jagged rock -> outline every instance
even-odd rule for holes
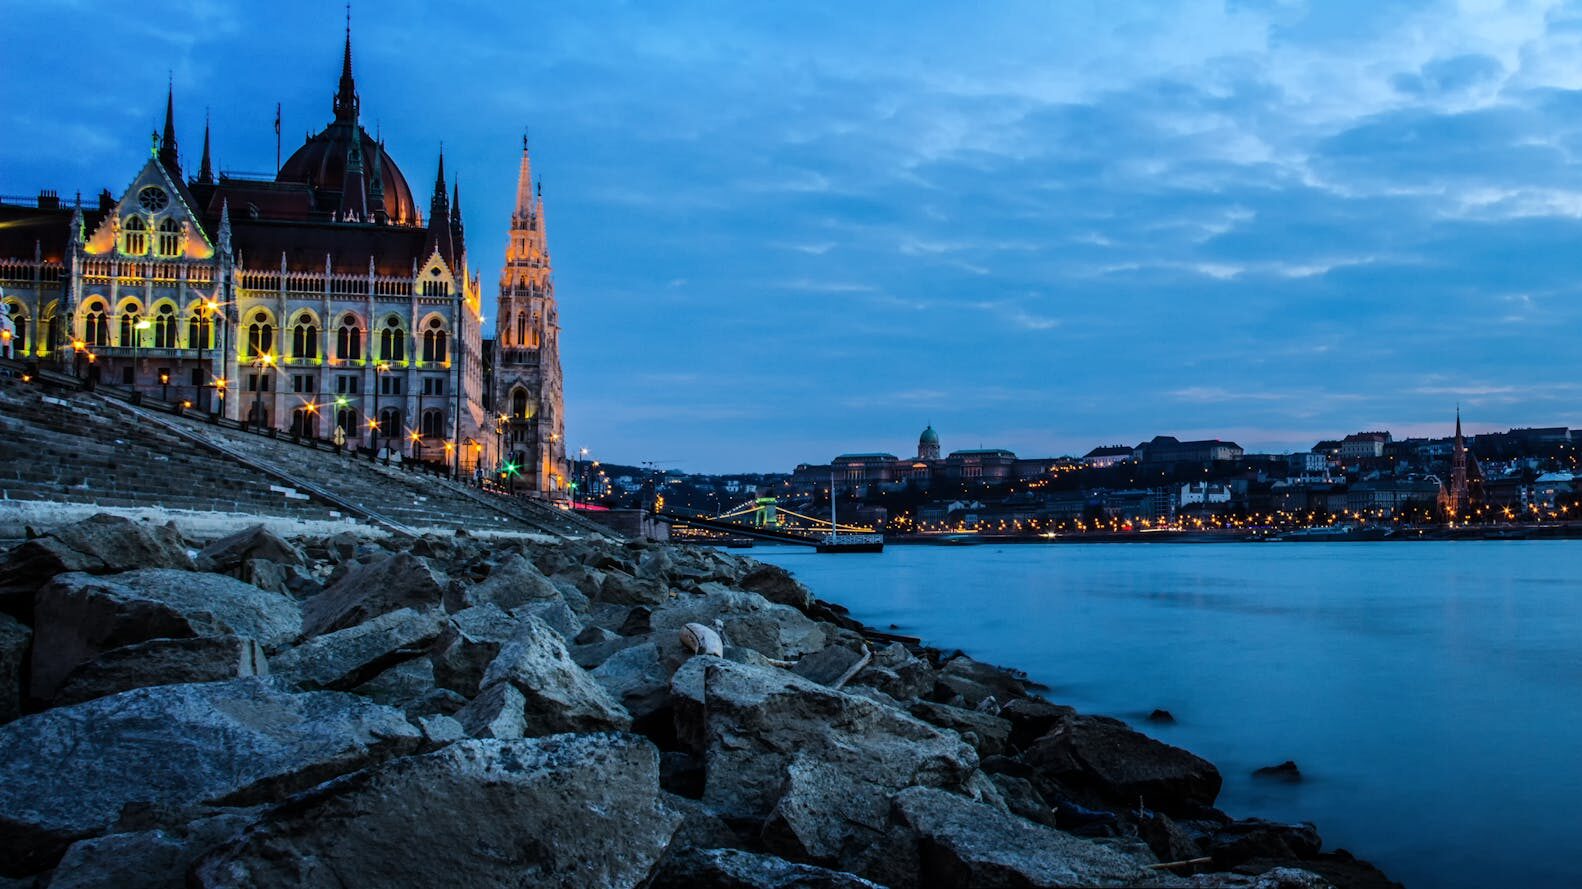
[[[1192,833],[1166,815],[1160,812],[1149,811],[1136,814],[1136,825],[1139,838],[1147,843],[1154,855],[1161,861],[1184,861],[1202,857],[1202,848]]]
[[[20,716],[25,689],[24,668],[29,657],[29,649],[33,633],[31,629],[8,615],[0,613],[0,723],[8,722]]]
[[[635,577],[625,572],[613,571],[606,573],[598,597],[601,601],[620,604],[643,604],[654,605],[662,602],[669,596],[669,592],[663,584]]]
[[[649,642],[651,637],[647,635],[620,636],[612,633],[610,638],[590,643],[569,646],[568,651],[574,662],[585,669],[592,670],[617,653],[625,649]]]
[[[573,638],[572,643],[576,646],[585,646],[615,640],[621,638],[618,634],[602,626],[590,625],[579,632],[577,636]]]
[[[434,664],[427,658],[420,657],[399,663],[386,669],[362,684],[352,688],[352,692],[381,704],[404,709],[433,689],[435,684]]]
[[[307,558],[301,548],[259,525],[214,541],[200,551],[195,561],[199,570],[229,574],[241,570],[249,560],[260,560],[282,566],[306,566]]]
[[[434,646],[431,657],[434,665],[436,684],[470,697],[477,694],[484,675],[504,644],[511,639],[517,629],[518,620],[491,602],[453,613]]]
[[[1200,874],[1193,877],[1190,885],[1198,889],[1334,889],[1335,884],[1319,874],[1301,868],[1283,867],[1272,867],[1255,874],[1231,873],[1218,873]],[[1350,882],[1343,880],[1337,885],[1358,887],[1365,886],[1399,886],[1386,880],[1380,883]]]
[[[742,818],[771,818],[774,850],[813,860],[834,861],[846,847],[861,845],[884,829],[887,799],[899,788],[919,784],[964,790],[977,766],[977,756],[953,734],[866,699],[838,692],[776,669],[744,666],[715,658],[699,657],[693,663],[702,662],[706,781],[703,801],[726,815]]]
[[[582,631],[582,624],[572,610],[563,599],[558,596],[552,600],[536,601],[519,606],[511,610],[512,616],[518,618],[524,615],[530,615],[539,619],[558,633],[568,643]]]
[[[296,636],[302,623],[300,605],[289,596],[263,591],[226,576],[164,569],[145,569],[103,577],[78,572],[58,576],[36,594],[31,686],[34,697],[49,700],[69,672],[78,665],[111,649],[148,640],[234,634],[254,639],[270,653]]]
[[[965,655],[958,655],[948,661],[936,676],[937,682],[962,698],[968,707],[977,707],[985,698],[993,697],[1000,701],[1026,696],[1027,687],[1025,682],[1001,668],[977,661]]]
[[[1066,720],[1024,752],[1023,760],[1035,770],[1034,783],[1048,799],[1052,790],[1064,789],[1078,795],[1079,800],[1104,806],[1135,808],[1140,798],[1143,805],[1173,815],[1212,805],[1221,787],[1221,775],[1212,764],[1190,753],[1135,732],[1120,721],[1106,717],[1076,716]]]
[[[1176,721],[1173,715],[1170,711],[1163,709],[1155,709],[1148,714],[1147,721],[1162,724],[1174,724]]]
[[[770,658],[789,659],[813,653],[825,647],[825,638],[815,622],[793,608],[772,604],[760,596],[711,583],[705,585],[699,595],[674,598],[653,612],[649,624],[662,658],[674,666],[690,656],[681,643],[679,632],[686,623],[694,622],[713,627],[717,619],[721,624],[720,631],[727,645],[752,649]]]
[[[701,655],[684,662],[672,675],[669,688],[675,733],[678,741],[695,755],[702,756],[707,746],[704,700],[705,673],[708,665],[719,660]]]
[[[633,573],[636,578],[649,584],[664,589],[668,584],[673,565],[669,547],[656,547],[643,552]]]
[[[52,701],[55,706],[69,705],[137,688],[159,685],[220,681],[268,675],[270,671],[262,648],[253,639],[232,635],[172,639],[157,639],[113,649],[79,665],[66,677]]]
[[[465,739],[468,735],[464,725],[457,719],[451,716],[436,714],[417,717],[415,721],[427,744],[435,746]]]
[[[810,591],[783,568],[765,563],[750,562],[752,567],[740,578],[739,585],[741,589],[756,593],[773,603],[792,607],[804,612],[813,600]]]
[[[445,585],[426,560],[405,553],[397,553],[354,568],[322,592],[306,600],[302,606],[302,634],[314,636],[355,625],[383,614],[409,607],[424,610],[441,604]]]
[[[689,849],[667,857],[650,889],[884,889],[877,884],[852,874],[731,848]]]
[[[1009,739],[1010,746],[1018,750],[1024,750],[1055,727],[1059,723],[1077,714],[1074,708],[1050,703],[1041,699],[1019,697],[1006,702],[1000,709],[997,715],[1011,723],[1012,729]]]
[[[1291,783],[1299,783],[1302,779],[1302,774],[1296,763],[1290,759],[1277,765],[1258,768],[1252,773],[1254,778]]]
[[[816,683],[832,687],[839,681],[846,678],[862,663],[865,656],[864,652],[838,645],[829,645],[819,651],[800,658],[791,669],[795,674]]]
[[[661,664],[657,646],[650,642],[630,647],[616,653],[591,671],[593,677],[622,704],[634,719],[641,719],[657,712],[669,704],[669,686],[671,673]]]
[[[873,660],[854,677],[853,683],[873,687],[897,700],[904,701],[920,697],[932,690],[935,684],[934,671],[923,661],[912,655],[905,646],[897,642],[875,650]]]
[[[1146,863],[1099,844],[1084,841],[1054,829],[1025,820],[983,804],[935,788],[911,786],[894,796],[894,810],[897,820],[914,835],[920,868],[929,886],[1035,887],[1136,885],[1152,875],[1141,867]]]
[[[106,514],[97,514],[77,523],[59,528],[41,537],[26,541],[10,550],[0,570],[0,602],[6,610],[24,617],[31,604],[31,595],[53,577],[65,573],[111,574],[139,568],[191,569],[193,565],[184,542],[172,526],[153,526]]]
[[[911,714],[931,724],[958,732],[964,736],[970,732],[978,739],[974,746],[981,756],[998,754],[1004,750],[1012,728],[1011,722],[994,715],[932,702],[919,701],[912,704],[908,709]]]
[[[304,690],[349,690],[368,681],[391,666],[423,656],[446,625],[444,614],[437,607],[422,611],[407,608],[380,615],[366,622],[311,638],[276,655],[271,661],[272,673],[282,682]]]
[[[570,659],[561,637],[541,621],[528,615],[519,622],[517,632],[502,648],[487,670],[481,684],[484,689],[504,681],[515,687],[526,699],[525,724],[529,735],[540,735],[569,731],[624,730],[630,726],[630,715],[593,677]]]
[[[1227,869],[1254,859],[1308,859],[1318,856],[1323,842],[1311,823],[1285,824],[1258,819],[1246,819],[1222,825],[1210,838],[1209,851],[1217,866]]]
[[[422,737],[399,712],[348,694],[325,692],[290,694],[279,691],[262,678],[226,682],[159,686],[135,690],[25,717],[0,727],[0,875],[21,876],[49,868],[71,842],[104,833],[129,803],[181,808],[198,804],[245,805],[276,800],[328,778],[415,749]]]
[[[237,842],[208,856],[193,869],[190,885],[200,888],[279,885],[349,889],[357,887],[497,886],[634,887],[645,881],[665,849],[681,817],[661,804],[657,779],[657,750],[644,740],[630,736],[597,734],[510,741],[488,740],[459,741],[433,753],[397,760],[326,784],[267,814]]]
[[[511,684],[502,682],[486,688],[453,715],[468,736],[478,738],[518,739],[524,737],[529,732],[526,720],[526,697]]]
[[[579,564],[568,567],[551,576],[551,580],[559,586],[563,585],[571,587],[571,591],[562,595],[580,594],[585,601],[598,599],[602,593],[605,577],[604,572]]]
[[[511,553],[491,569],[487,577],[481,582],[463,587],[446,597],[448,610],[457,611],[491,603],[505,611],[533,602],[561,600],[560,591],[538,568],[520,554]]]
[[[992,781],[1009,811],[1018,816],[1034,822],[1056,827],[1054,811],[1027,779],[1005,773],[991,772],[987,775]]]
[[[50,878],[50,889],[101,889],[106,886],[121,889],[165,889],[183,886],[187,869],[204,854],[230,840],[252,822],[253,816],[237,813],[212,816],[169,828],[120,833],[79,841],[69,848]]]

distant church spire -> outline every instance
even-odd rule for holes
[[[203,146],[197,182],[201,184],[208,185],[214,184],[210,150],[210,124],[209,117],[206,110]]]
[[[522,150],[512,223],[513,228],[529,228],[535,205],[533,193],[533,181],[527,134],[525,130],[522,139]]]
[[[173,82],[167,86],[167,105],[163,133],[159,145],[158,157],[161,163],[176,181],[180,181],[181,176],[180,172],[179,157],[174,121],[173,100]]]
[[[356,91],[352,68],[352,54],[350,20],[350,3],[346,7],[346,25],[342,72],[340,76],[338,89],[333,104],[336,123],[355,123],[359,117],[359,98]]]

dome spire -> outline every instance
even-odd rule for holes
[[[333,105],[336,122],[356,124],[359,114],[359,98],[356,91],[352,68],[352,55],[350,21],[350,3],[346,7],[346,24],[342,71],[340,77],[338,90]]]

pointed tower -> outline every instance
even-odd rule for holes
[[[163,133],[159,143],[158,156],[161,163],[169,173],[173,181],[178,182],[182,180],[180,169],[178,148],[173,116],[173,82],[167,89],[167,105]]]
[[[465,264],[466,251],[459,192],[459,181],[453,181],[453,187],[450,211],[451,232],[458,270]]]
[[[503,459],[518,466],[521,477],[543,496],[564,496],[568,477],[564,431],[564,400],[558,345],[559,328],[550,257],[546,244],[541,193],[535,195],[527,139],[524,134],[514,211],[511,220],[505,264],[501,274],[496,320],[496,358],[494,372],[494,403],[498,412],[507,416],[508,432]]]
[[[1468,469],[1468,456],[1463,435],[1459,408],[1457,404],[1451,472],[1451,477],[1447,494],[1446,510],[1451,520],[1464,519],[1470,509],[1470,491]]]
[[[376,150],[370,153],[371,161],[371,173],[368,189],[368,204],[373,210],[373,217],[371,221],[380,224],[388,223],[388,214],[385,207],[382,166],[382,159],[384,152],[384,147],[382,141],[376,144]]]
[[[360,100],[356,90],[352,70],[352,54],[350,24],[350,9],[347,7],[345,41],[343,55],[343,66],[338,85],[338,89],[333,101],[334,116],[337,123],[356,124],[359,118],[360,108]]]
[[[445,179],[443,150],[439,157],[438,170],[431,205],[428,223],[428,234],[423,252],[425,259],[437,250],[453,272],[457,270],[452,233],[452,225]]]
[[[348,151],[342,190],[341,203],[337,218],[341,221],[363,222],[368,221],[368,208],[369,204],[364,169],[364,157],[359,133],[354,132]]]
[[[214,185],[214,180],[211,162],[210,143],[210,122],[206,112],[203,146],[197,183],[201,185]]]

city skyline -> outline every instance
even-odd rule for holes
[[[441,17],[413,3],[352,8],[364,121],[420,183],[443,139],[448,169],[457,171],[488,307],[502,260],[523,126],[544,184],[562,317],[569,444],[616,463],[661,460],[691,471],[773,470],[851,450],[894,450],[931,421],[949,445],[1054,455],[1163,435],[1234,440],[1250,450],[1296,450],[1361,428],[1442,437],[1459,400],[1469,433],[1535,425],[1582,426],[1574,352],[1582,174],[1574,162],[1582,103],[1582,18],[1570,4],[1245,4],[1157,4],[1144,11],[1091,7],[901,8],[758,10],[579,8],[577,13],[476,10]],[[127,39],[139,42],[138,60],[108,80],[101,65],[61,65],[43,40],[17,46],[1,64],[18,97],[5,108],[0,193],[120,191],[163,116],[166,79],[173,81],[184,162],[196,157],[207,105],[219,168],[272,170],[274,105],[282,104],[284,154],[321,124],[341,49],[340,8],[287,2],[268,13],[226,4],[195,9],[174,27],[109,3],[35,9],[7,2],[5,15],[21,30],[71,29],[79,52],[102,58]]]

